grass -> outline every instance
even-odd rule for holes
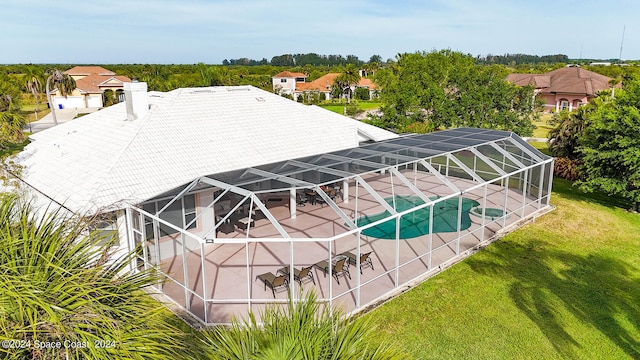
[[[548,125],[548,121],[552,118],[553,115],[548,113],[542,113],[540,119],[532,123],[536,126],[533,133],[533,137],[540,138],[547,138],[549,132],[552,128],[552,127]]]
[[[381,106],[379,102],[369,102],[359,101],[358,104],[359,108],[364,111],[377,109]],[[318,105],[321,107],[328,110],[335,112],[339,114],[344,114],[344,107],[346,106],[346,102],[345,104],[341,104],[333,105],[335,104],[325,105]]]
[[[17,144],[11,143],[7,144],[6,148],[4,149],[0,149],[0,159],[3,159],[8,156],[11,155],[15,154],[23,150],[24,147],[30,143],[30,140],[27,138],[26,140],[22,142]],[[27,137],[31,133],[26,133]]]
[[[567,180],[555,179],[552,200],[557,209],[495,243],[450,269],[367,314],[377,323],[381,337],[390,338],[408,351],[414,358],[427,359],[563,358],[610,359],[640,358],[640,215],[624,210],[622,201],[600,194],[583,194]]]

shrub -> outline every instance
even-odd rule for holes
[[[580,173],[579,168],[581,164],[581,159],[571,159],[568,157],[558,157],[555,159],[554,170],[554,175],[568,180],[573,181],[580,179]]]

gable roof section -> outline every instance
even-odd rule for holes
[[[131,79],[125,76],[115,75],[117,76],[105,76],[96,74],[92,74],[77,80],[76,81],[76,88],[82,93],[103,93],[103,87],[108,87],[117,86],[122,87],[122,82],[131,82]],[[109,84],[108,82],[114,79],[118,81],[119,85]]]
[[[320,108],[303,105],[251,86],[178,89],[167,93],[149,92],[150,111],[144,116],[134,121],[126,121],[126,103],[120,103],[34,135],[33,140],[15,160],[23,166],[22,180],[77,213],[92,213],[138,203],[201,176],[358,146],[358,134],[359,122]]]

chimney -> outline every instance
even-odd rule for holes
[[[124,88],[127,116],[127,120],[132,121],[141,118],[147,113],[149,109],[147,89],[147,82],[124,82]]]

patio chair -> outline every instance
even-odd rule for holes
[[[256,280],[259,279],[264,283],[264,291],[268,286],[272,291],[274,299],[275,298],[276,290],[283,287],[288,290],[288,280],[285,275],[277,276],[270,272],[256,276]]]
[[[305,205],[308,200],[307,196],[299,193],[296,193],[296,198],[297,206],[305,206]]]
[[[335,278],[339,285],[339,275],[347,276],[351,279],[349,271],[347,262],[348,258],[344,257],[344,258],[337,260],[335,264],[332,265],[332,274]],[[324,260],[316,263],[313,266],[317,268],[323,272],[325,277],[329,271],[329,265],[328,261]]]
[[[228,234],[235,231],[235,226],[231,223],[230,219],[226,219],[223,223],[220,224],[216,230],[216,235],[219,231],[225,234]],[[215,218],[217,218],[216,222],[220,222],[222,218],[223,217],[218,216]]]
[[[371,252],[366,252],[368,253],[361,253],[360,258],[360,271],[362,275],[362,269],[367,266],[372,268],[373,271],[375,269],[374,268],[371,257],[370,258]],[[347,257],[350,264],[357,265],[356,260],[356,255],[348,251],[347,251],[340,254],[339,255]]]
[[[313,283],[315,286],[315,280],[313,274],[313,272],[311,272],[312,266],[307,266],[309,267],[303,267],[303,268],[299,270],[294,267],[294,280],[297,281],[302,287],[302,280],[306,278],[309,278]],[[288,277],[289,277],[289,272],[290,268],[291,267],[287,266],[278,270],[278,273],[280,273]]]
[[[330,199],[334,201],[335,203],[337,196],[337,190],[335,188],[331,188],[326,191],[326,192]]]
[[[322,198],[319,194],[315,196],[315,203],[317,203],[321,205],[322,208],[326,203],[325,199],[323,198]]]

